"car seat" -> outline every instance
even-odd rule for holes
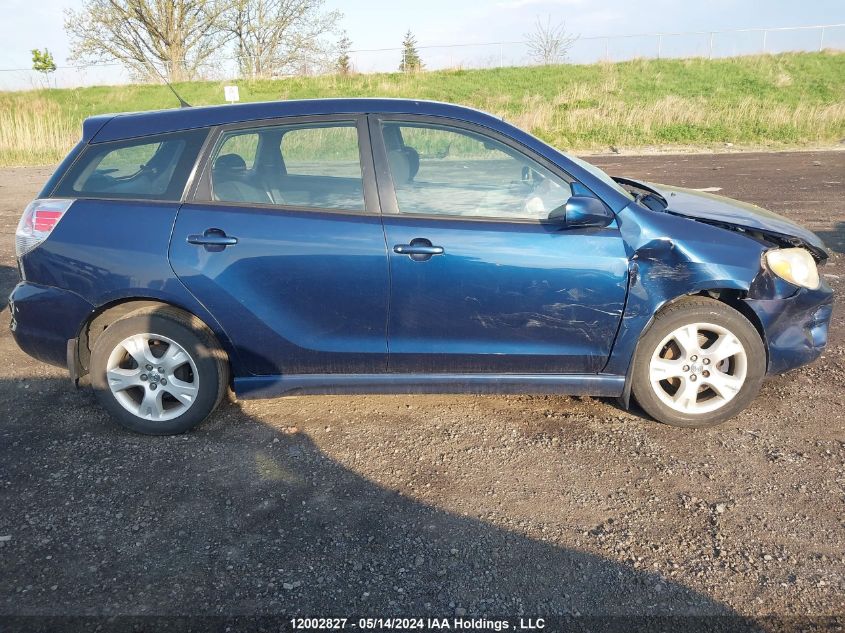
[[[245,160],[239,155],[230,153],[219,156],[213,163],[212,172],[212,187],[214,199],[222,201],[253,203],[272,203],[272,199],[267,191],[256,186],[245,179],[248,177]]]
[[[399,188],[403,188],[410,185],[412,176],[411,171],[411,167],[408,155],[402,148],[388,151],[388,161],[393,182],[395,187]]]

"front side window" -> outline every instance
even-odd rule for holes
[[[207,131],[203,129],[183,132],[89,145],[83,154],[63,178],[54,195],[72,197],[157,199],[162,200],[180,200],[187,180]]]
[[[222,135],[211,158],[211,194],[213,201],[355,211],[365,211],[362,174],[357,129],[354,122],[335,122],[328,123],[270,126],[245,130],[233,130]]]
[[[517,220],[547,220],[550,213],[565,204],[573,193],[570,184],[522,153],[492,138],[467,130],[434,124],[423,124],[399,122],[384,122],[382,129],[399,212],[405,214],[415,214],[497,218]]]

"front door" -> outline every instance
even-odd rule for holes
[[[388,295],[388,267],[384,237],[374,187],[365,121],[311,119],[290,123],[228,129],[219,134],[192,202],[181,207],[173,231],[170,256],[174,271],[193,294],[210,310],[236,346],[246,372],[262,375],[274,374],[384,372],[387,364],[386,324]]]
[[[616,223],[606,228],[567,229],[547,220],[550,211],[565,203],[575,187],[580,196],[588,192],[582,186],[501,140],[473,127],[387,117],[374,126],[380,164],[387,166],[379,174],[391,276],[390,312],[388,325],[389,365],[391,372],[458,373],[599,373],[607,359],[622,315],[626,293],[628,261]],[[388,173],[390,187],[383,187]]]

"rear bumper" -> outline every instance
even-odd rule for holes
[[[22,281],[14,289],[9,298],[9,303],[11,318],[10,329],[17,344],[27,354],[41,361],[58,366],[67,367],[68,351],[68,341],[77,337],[80,327],[93,310],[93,306],[74,293],[60,289]]]
[[[757,315],[763,327],[768,354],[768,374],[780,374],[811,362],[821,355],[828,339],[828,331],[832,313],[833,290],[823,282],[817,290],[801,289],[790,297],[770,300],[746,299],[746,302]]]

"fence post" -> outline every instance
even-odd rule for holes
[[[657,55],[657,59],[661,59],[662,38],[662,34],[659,34],[658,37]]]
[[[713,43],[714,33],[710,31],[709,38],[709,48],[708,59],[712,59],[713,53]]]
[[[767,30],[763,30],[762,47],[763,51],[762,49],[763,54],[766,54],[767,44]]]
[[[819,47],[819,52],[823,52],[824,39],[825,31],[825,27],[821,27],[821,33]]]

